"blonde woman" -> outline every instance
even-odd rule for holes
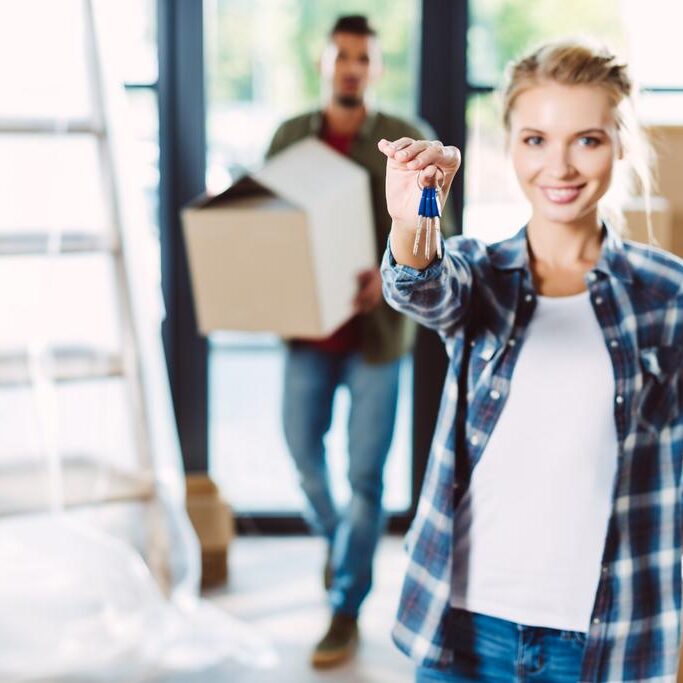
[[[434,142],[403,139],[378,143],[387,160],[387,204],[394,223],[382,269],[385,297],[396,308],[441,333],[449,351],[450,363],[428,469],[415,521],[408,536],[409,563],[393,638],[418,663],[417,681],[536,681],[545,683],[673,681],[677,663],[681,601],[681,509],[683,313],[683,261],[656,248],[623,240],[603,219],[599,205],[619,164],[638,167],[630,97],[631,85],[625,66],[603,49],[575,41],[546,45],[512,66],[504,99],[504,119],[513,168],[533,211],[529,222],[515,237],[490,246],[467,236],[448,239],[439,258],[434,245],[413,256],[419,181],[429,184],[444,179],[444,198],[460,163],[459,150]]]

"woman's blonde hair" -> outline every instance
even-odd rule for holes
[[[564,85],[588,85],[602,88],[607,94],[614,110],[618,133],[623,168],[616,168],[617,175],[621,172],[623,179],[613,184],[621,196],[600,206],[602,214],[618,229],[624,230],[622,207],[628,195],[641,194],[644,200],[650,242],[654,241],[651,222],[651,199],[654,181],[652,173],[653,157],[652,149],[637,120],[633,98],[634,85],[628,73],[627,66],[613,53],[604,46],[583,37],[552,42],[545,44],[508,66],[505,85],[502,92],[504,126],[509,133],[511,112],[518,96],[530,88],[543,83],[552,82]]]

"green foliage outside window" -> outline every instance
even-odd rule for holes
[[[365,13],[379,33],[384,57],[385,71],[377,89],[377,101],[383,108],[406,113],[414,112],[417,50],[419,27],[419,2],[415,0],[347,0],[343,2],[328,0],[213,0],[206,31],[207,59],[211,64],[208,96],[211,102],[229,104],[260,102],[285,113],[316,105],[320,100],[320,85],[317,64],[330,28],[340,14]]]
[[[471,0],[470,5],[470,28],[468,38],[468,67],[470,84],[492,86],[499,85],[506,64],[537,44],[550,39],[565,36],[589,35],[606,43],[615,50],[623,49],[623,29],[621,23],[620,0],[573,0],[569,2],[565,0]]]

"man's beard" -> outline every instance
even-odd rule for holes
[[[335,98],[336,103],[342,107],[347,108],[354,108],[362,106],[363,102],[362,98],[355,95],[336,95]]]

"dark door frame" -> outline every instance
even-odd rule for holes
[[[205,190],[206,149],[203,36],[203,1],[162,0],[157,2],[159,68],[158,88],[159,102],[159,165],[160,173],[159,196],[162,289],[166,313],[162,331],[170,383],[185,469],[189,472],[206,471],[208,466],[208,407],[207,342],[197,334],[187,263],[180,221],[181,208]]]

